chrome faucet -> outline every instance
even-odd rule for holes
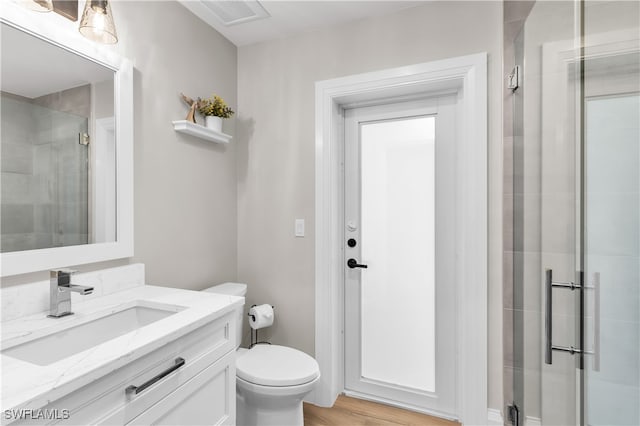
[[[83,295],[87,295],[93,292],[93,287],[75,285],[71,284],[71,275],[77,272],[73,270],[63,269],[50,271],[50,312],[48,317],[57,318],[74,314],[71,311],[71,292],[75,292]]]

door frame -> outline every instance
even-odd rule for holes
[[[460,268],[456,271],[457,367],[456,414],[463,424],[485,424],[487,420],[487,251],[487,53],[459,57],[316,82],[315,207],[315,353],[322,375],[315,390],[308,399],[317,405],[331,407],[344,387],[343,303],[344,299],[343,231],[344,170],[343,155],[345,107],[363,106],[379,103],[387,99],[407,99],[455,92],[458,97],[456,138],[458,165],[456,188],[456,223],[461,226],[456,235],[456,260]]]

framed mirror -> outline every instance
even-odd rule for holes
[[[39,16],[17,9],[4,9],[0,18],[1,43],[0,76],[1,156],[0,199],[1,275],[6,276],[133,256],[133,129],[132,66],[129,61],[85,40],[77,33],[54,27]]]

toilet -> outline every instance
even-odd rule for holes
[[[237,351],[236,366],[236,422],[238,426],[303,426],[303,398],[314,388],[320,377],[319,365],[315,359],[303,352],[286,346],[263,344],[259,344],[250,349],[238,348],[242,339],[243,309],[237,309],[238,321],[236,347]],[[240,283],[225,283],[203,290],[213,293],[245,297],[247,285]]]

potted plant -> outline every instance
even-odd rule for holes
[[[214,94],[212,97],[204,99],[198,98],[198,110],[205,118],[205,127],[221,132],[222,127],[222,119],[230,118],[235,113],[226,103],[222,98]]]

